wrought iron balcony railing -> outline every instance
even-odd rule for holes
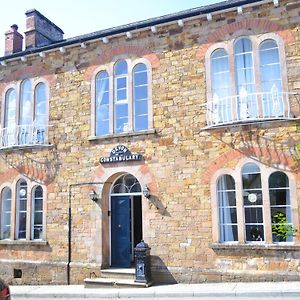
[[[48,126],[43,125],[39,126],[33,125],[16,125],[12,126],[5,127],[0,129],[0,148],[6,148],[18,146],[27,146],[44,145],[48,145]]]
[[[277,90],[277,88],[273,87],[270,92],[248,94],[244,88],[239,95],[235,95],[228,97],[220,98],[216,95],[214,95],[212,100],[207,102],[207,106],[206,117],[207,125],[205,128],[217,127],[237,123],[251,123],[259,121],[276,120],[282,119],[286,120],[291,119],[298,119],[300,115],[299,102],[299,98],[297,94],[292,92],[282,92]]]

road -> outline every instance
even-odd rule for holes
[[[43,296],[42,300],[86,300],[90,299],[93,300],[97,299],[106,300],[126,300],[130,299],[137,300],[153,299],[158,300],[176,300],[177,298],[171,297],[166,298],[166,297],[161,298],[159,297],[151,298],[153,297],[145,297],[123,298],[107,298],[85,297],[76,298],[64,297],[60,298],[62,297],[56,298],[58,297],[44,298]],[[226,296],[222,297],[179,297],[178,296],[178,300],[212,300],[218,299],[219,300],[255,300],[259,297],[231,297]],[[261,297],[261,299],[259,300],[300,300],[300,296],[296,297],[290,296],[289,297],[285,296],[278,296],[274,297]],[[14,296],[13,295],[12,300],[38,300],[38,298],[37,297],[19,296]]]

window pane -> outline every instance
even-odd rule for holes
[[[269,179],[269,188],[276,188],[285,187],[289,187],[289,180],[286,174],[282,172],[274,172],[276,173],[272,173]]]
[[[30,126],[32,123],[32,107],[31,109],[33,99],[32,94],[32,88],[30,80],[29,81],[28,79],[23,81],[21,85],[20,102],[20,111],[19,124],[20,126],[19,130],[18,143],[21,144],[28,144],[30,140],[30,136],[31,130]]]
[[[221,242],[232,241],[237,240],[237,215],[236,206],[235,187],[235,183],[233,177],[229,175],[223,175],[218,179],[217,186],[217,191],[219,211],[219,222],[220,238]]]
[[[246,225],[246,241],[250,242],[253,241],[264,241],[264,229],[263,225]]]
[[[109,77],[107,72],[101,72],[97,75],[96,80],[96,114],[96,135],[104,135],[109,133]]]
[[[237,241],[238,239],[238,230],[237,225],[233,225],[235,224],[231,225],[220,225],[220,242],[224,242]]]
[[[286,174],[282,172],[274,172],[269,178],[269,189],[271,209],[272,231],[272,237],[274,243],[281,242],[289,242],[293,241],[293,236],[292,211],[291,206],[289,184],[289,180]]]
[[[141,187],[138,181],[135,177],[130,174],[127,174],[123,175],[117,179],[112,189],[112,194],[119,193],[139,192],[141,192]]]
[[[147,77],[147,70],[141,72],[137,72],[136,69],[134,70],[135,72],[133,76],[135,84],[136,85],[147,85],[148,80]]]
[[[263,93],[263,110],[264,116],[268,117],[272,117],[283,116],[285,108],[284,100],[281,93],[282,89],[281,68],[279,58],[279,53],[277,43],[273,40],[265,40],[260,46],[259,52],[260,58],[260,72],[261,84]]]
[[[236,196],[235,191],[218,191],[218,203],[220,207],[231,206],[235,206],[236,204]]]
[[[147,100],[139,100],[141,101],[136,101],[135,104],[135,115],[139,116],[142,115],[148,115],[148,104]]]
[[[128,131],[128,105],[126,104],[119,104],[115,105],[115,123],[116,133],[119,133]]]
[[[9,188],[4,188],[2,192],[2,200],[1,219],[1,239],[10,239],[11,237],[11,189]]]
[[[255,95],[252,95],[256,93],[255,83],[252,46],[251,41],[247,38],[242,38],[237,41],[234,48],[235,54],[235,68],[236,86],[238,95],[238,119],[243,120],[249,118],[254,118],[258,116],[258,112],[257,101]]]
[[[119,61],[115,64],[114,73],[116,75],[120,75],[127,74],[128,72],[127,62],[125,60],[121,60]]]
[[[248,223],[263,223],[263,212],[261,207],[248,207],[246,208],[245,209],[245,222]]]
[[[247,38],[240,38],[235,44],[235,53],[237,54],[241,54],[247,52],[252,52],[252,46],[251,41]]]
[[[259,167],[253,163],[247,163],[242,170],[242,179],[243,193],[244,211],[245,225],[246,237],[246,241],[264,241],[264,232],[263,205],[263,197],[261,185],[261,176]]]
[[[148,117],[147,115],[143,115],[141,116],[136,116],[135,119],[135,131],[140,131],[149,129],[148,128]]]
[[[134,67],[133,72],[133,91],[134,113],[134,130],[139,131],[148,129],[148,79],[147,68],[145,64],[139,64]]]
[[[146,99],[147,101],[148,95],[148,87],[146,86],[138,86],[140,87],[135,87],[134,91],[134,95],[136,100],[137,101],[141,99]]]
[[[25,239],[26,237],[26,227],[27,207],[27,183],[24,181],[19,181],[17,185],[16,198],[17,196],[17,208],[16,219],[17,217],[16,224],[16,235],[17,239]]]
[[[41,186],[37,186],[34,191],[34,194],[32,199],[33,203],[32,205],[33,209],[32,214],[32,222],[31,235],[33,239],[40,239],[42,238],[43,226],[43,190]]]

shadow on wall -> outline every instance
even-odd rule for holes
[[[155,284],[176,284],[177,282],[176,280],[170,272],[167,267],[159,256],[152,256],[151,254],[151,272],[152,280],[153,280]]]
[[[169,212],[167,211],[167,207],[163,205],[163,204],[157,196],[151,195],[150,195],[148,199],[150,207],[151,205],[155,206],[158,211],[161,215],[170,217],[171,216]]]
[[[41,182],[44,184],[48,184],[52,182],[56,176],[59,170],[60,166],[60,161],[57,149],[54,145],[51,149],[45,149],[46,157],[38,159],[32,155],[28,155],[25,150],[23,151],[14,151],[10,152],[0,153],[0,157],[4,160],[8,167],[12,167],[13,168],[20,173],[21,173],[30,180],[35,181]],[[32,151],[30,148],[27,153],[31,153]]]
[[[278,137],[264,136],[264,132],[270,125],[262,125],[259,127],[248,125],[243,126],[241,130],[237,130],[229,132],[223,131],[219,131],[211,134],[216,139],[224,143],[233,149],[248,157],[249,157],[262,163],[280,170],[281,169],[280,165],[289,166],[292,170],[296,172],[300,170],[300,140],[299,133],[300,129],[299,126],[295,126],[295,131],[291,133],[287,130],[283,139],[278,133]]]

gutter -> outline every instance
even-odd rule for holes
[[[76,44],[80,44],[86,42],[99,39],[110,36],[114,36],[118,35],[123,34],[129,31],[137,31],[145,29],[153,26],[164,25],[175,22],[182,19],[187,19],[201,16],[216,12],[227,10],[241,6],[246,5],[254,4],[259,2],[264,3],[271,2],[272,0],[230,0],[214,4],[191,9],[182,11],[178,13],[175,13],[149,19],[107,29],[63,40],[49,45],[31,49],[27,49],[23,51],[12,54],[6,56],[0,57],[0,61],[7,61],[16,58],[32,54],[43,52],[47,52],[54,49],[62,47],[72,46]]]

